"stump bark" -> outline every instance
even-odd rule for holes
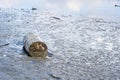
[[[39,36],[32,33],[30,33],[26,35],[23,40],[25,50],[26,50],[31,57],[37,57],[46,58],[48,50],[47,45],[43,42],[42,41]]]

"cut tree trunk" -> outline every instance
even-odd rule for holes
[[[31,57],[37,57],[46,58],[48,50],[47,45],[44,43],[42,41],[39,36],[36,35],[32,33],[30,33],[26,35],[23,40],[25,50],[26,50]]]

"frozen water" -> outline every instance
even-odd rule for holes
[[[94,17],[93,18],[85,17],[79,16],[81,17],[75,17],[63,15],[58,15],[51,13],[47,11],[46,12],[42,12],[38,10],[34,11],[30,10],[8,9],[1,9],[0,12],[0,45],[5,45],[3,44],[9,43],[9,45],[4,46],[0,47],[0,76],[1,80],[50,80],[54,80],[58,79],[50,75],[55,75],[56,77],[60,77],[61,80],[119,80],[120,78],[120,34],[120,21],[114,20],[108,20],[104,18],[100,18]],[[23,38],[28,32],[32,32],[38,34],[44,42],[48,45],[49,51],[53,54],[54,54],[52,58],[49,60],[39,60],[31,58],[30,58],[22,51],[23,44],[22,42]],[[53,18],[54,17],[58,17],[59,19],[60,20]]]

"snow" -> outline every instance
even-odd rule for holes
[[[7,9],[1,9],[0,12],[0,45],[3,45],[7,43],[11,44],[9,45],[8,45],[0,47],[0,78],[3,80],[58,80],[54,77],[50,75],[52,74],[60,78],[62,80],[114,80],[119,80],[120,78],[120,44],[120,21],[114,19],[112,20],[100,17],[101,18],[95,17],[82,17],[84,16],[75,17],[68,15],[60,15],[51,13],[47,11],[43,12],[42,12],[38,10],[31,11],[33,10]],[[32,32],[38,34],[42,40],[46,43],[49,49],[49,50],[53,55],[50,59],[46,60],[42,60],[34,59],[29,57],[24,53],[22,49],[23,45],[23,38],[28,32]],[[61,19],[52,18],[57,17]]]

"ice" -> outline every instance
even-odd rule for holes
[[[51,74],[56,76],[63,80],[115,80],[120,79],[120,53],[120,21],[116,20],[111,20],[101,17],[100,18],[96,17],[86,17],[84,16],[74,17],[71,15],[62,15],[54,14],[48,11],[42,12],[38,10],[34,11],[30,10],[8,9],[1,9],[0,12],[0,45],[5,45],[3,44],[9,43],[9,45],[4,46],[0,47],[0,78],[3,80],[57,80],[51,76]],[[50,58],[52,59],[44,60],[34,59],[27,56],[22,49],[23,47],[23,38],[28,32],[32,32],[39,35],[42,40],[47,44],[49,50],[48,51],[54,55]],[[54,18],[52,17],[56,17],[60,19],[59,20]]]
[[[10,77],[10,76],[3,72],[0,72],[0,79],[5,80],[14,80],[14,79]]]

